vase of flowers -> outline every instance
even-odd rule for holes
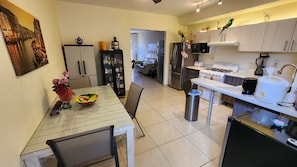
[[[53,82],[53,91],[55,91],[60,99],[62,102],[63,100],[63,108],[66,109],[71,108],[71,106],[70,102],[72,98],[73,94],[74,96],[75,94],[72,90],[69,85],[69,82],[68,77],[70,76],[70,72],[66,71],[63,72],[64,77],[60,79],[53,79],[52,84]]]

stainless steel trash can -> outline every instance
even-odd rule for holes
[[[197,90],[193,89],[191,91],[186,94],[186,98],[185,113],[185,119],[189,120],[190,121],[196,121],[198,117],[198,112],[200,96],[201,92]]]

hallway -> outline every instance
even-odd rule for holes
[[[136,116],[144,130],[146,136],[141,138],[136,138],[135,143],[135,166],[139,167],[217,167],[218,165],[219,157],[224,136],[225,128],[228,116],[231,115],[232,109],[224,105],[217,105],[213,107],[213,112],[210,127],[206,127],[206,122],[208,106],[208,101],[201,99],[200,100],[199,112],[197,121],[190,122],[184,119],[185,99],[184,91],[178,91],[170,87],[160,84],[153,78],[134,72],[133,81],[144,88],[138,108],[137,114]],[[125,155],[125,147],[124,142],[120,141],[119,144],[121,165],[127,165],[123,162]],[[136,136],[141,135],[141,131],[135,122],[136,130]]]

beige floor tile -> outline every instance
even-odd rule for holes
[[[195,167],[200,166],[204,164],[210,160],[202,153],[190,142],[185,138],[181,138],[161,146],[160,149],[163,154],[169,162],[172,167]]]
[[[136,155],[135,160],[136,160],[135,165],[137,167],[171,167],[166,159],[163,155],[158,148],[156,148],[151,150],[150,150],[143,153],[139,155]]]
[[[208,162],[207,164],[205,164],[202,166],[200,167],[218,167],[218,165],[212,161]]]
[[[230,116],[232,112],[232,108],[224,105],[214,105],[211,117],[211,123],[210,128],[206,126],[209,102],[201,98],[199,102],[198,119],[197,121],[189,121],[184,118],[186,97],[184,91],[179,91],[168,86],[164,86],[156,81],[156,78],[148,77],[138,73],[133,73],[133,81],[145,88],[144,89],[139,104],[136,117],[142,126],[146,136],[141,138],[135,138],[135,167],[189,167],[193,166],[198,167],[217,167],[219,162],[219,157],[221,150],[221,146],[224,138],[227,120],[228,116]],[[126,150],[125,141],[121,141],[119,145],[120,159],[121,163],[126,167]],[[136,133],[137,135],[141,133],[138,126],[136,124]]]
[[[144,112],[137,114],[137,118],[140,123],[143,127],[145,127],[156,124],[162,122],[166,121],[165,120],[163,117],[152,109],[148,112]]]
[[[220,155],[221,148],[220,145],[210,139],[202,133],[199,131],[197,132],[196,132],[187,136],[188,139],[202,152],[210,159],[213,159]]]
[[[195,126],[193,126],[193,125],[198,122],[191,122],[187,120],[182,117],[183,118],[178,118],[170,120],[169,119],[169,123],[181,133],[181,134],[186,135],[196,132],[198,129],[197,130]]]
[[[168,107],[161,107],[156,110],[164,119],[168,120],[173,119],[182,115],[183,115],[184,112],[180,110],[175,106],[170,106]]]
[[[157,147],[153,140],[152,139],[149,135],[144,136],[146,137],[140,137],[135,139],[135,154],[137,155],[144,152],[152,149]]]
[[[167,122],[163,122],[150,126],[146,127],[146,130],[147,132],[151,137],[155,143],[159,146],[168,142],[176,139],[182,136],[183,135],[179,132],[172,126]]]
[[[219,156],[213,160],[211,161],[215,164],[216,164],[217,167],[219,166],[220,156]]]

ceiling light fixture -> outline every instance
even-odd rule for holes
[[[199,4],[196,10],[196,13],[200,12],[200,7]]]
[[[218,5],[222,5],[222,0],[219,0]]]
[[[153,2],[157,3],[161,2],[161,0],[153,0]]]
[[[203,5],[203,0],[202,1],[201,3],[197,5],[196,13],[200,12],[200,6]]]

